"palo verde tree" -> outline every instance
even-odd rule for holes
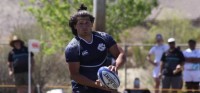
[[[26,7],[27,5],[23,3],[22,4],[32,15],[36,18],[38,22],[46,31],[50,35],[44,43],[48,42],[47,41],[51,43],[51,46],[47,46],[46,50],[44,50],[48,53],[51,53],[57,51],[58,53],[58,48],[64,47],[66,44],[73,36],[68,26],[68,21],[71,15],[75,12],[76,12],[80,4],[85,4],[88,8],[91,13],[93,6],[93,0],[30,0],[31,4],[30,6],[30,4]],[[114,36],[115,39],[119,40],[118,37],[121,31],[127,28],[134,26],[143,21],[150,12],[153,7],[153,6],[157,5],[155,0],[150,1],[148,2],[145,0],[108,0],[106,6],[106,32],[107,32]]]

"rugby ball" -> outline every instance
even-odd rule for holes
[[[108,67],[102,66],[104,67],[100,67],[97,74],[98,76],[98,78],[101,84],[111,89],[117,89],[120,85],[120,81],[118,75],[114,72],[109,70]]]

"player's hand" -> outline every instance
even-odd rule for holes
[[[160,62],[153,62],[154,67],[155,66],[159,66],[160,64]]]
[[[9,71],[9,76],[12,77],[13,77],[13,71]]]
[[[154,66],[158,66],[158,63],[153,63]]]
[[[159,64],[158,63],[153,61],[149,59],[148,61],[154,66],[158,66]]]
[[[102,90],[111,91],[113,91],[113,90],[107,87],[102,84],[101,84],[99,80],[96,80],[95,84],[98,86],[96,87]]]
[[[177,65],[175,71],[174,69],[173,74],[177,74],[178,72],[182,71],[182,66],[181,65]]]
[[[117,75],[118,73],[117,68],[115,66],[111,65],[107,67],[109,68],[108,69],[116,73]]]
[[[162,79],[162,73],[159,73],[158,77],[160,78],[158,79]]]

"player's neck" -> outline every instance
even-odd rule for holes
[[[82,39],[87,42],[90,43],[93,41],[93,37],[92,32],[91,34],[85,35],[81,35],[77,36],[81,39]]]
[[[177,48],[174,47],[170,47],[169,51],[173,51]]]
[[[157,43],[158,46],[162,46],[164,44],[162,43]]]
[[[158,47],[159,46],[163,45],[163,42],[157,42]]]
[[[194,48],[190,48],[192,51],[196,49]]]

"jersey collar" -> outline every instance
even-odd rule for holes
[[[83,37],[82,39],[79,35],[78,38],[79,38],[84,41],[84,42],[88,44],[92,44],[93,42],[93,35],[92,33],[92,38],[91,42],[86,41]]]

